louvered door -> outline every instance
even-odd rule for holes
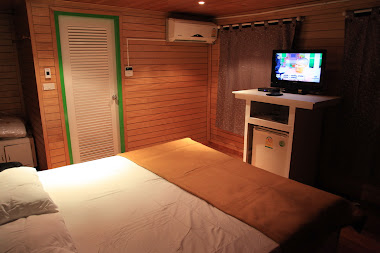
[[[120,152],[120,141],[118,113],[117,85],[116,66],[114,25],[112,20],[99,18],[80,17],[72,16],[59,16],[59,22],[61,49],[67,112],[71,144],[73,162],[77,163],[96,159],[114,155]]]

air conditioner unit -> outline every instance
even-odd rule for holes
[[[172,42],[195,42],[208,43],[212,43],[216,40],[217,36],[217,25],[213,23],[207,22],[187,20],[168,18],[167,21],[167,41]]]

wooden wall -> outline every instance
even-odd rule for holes
[[[307,7],[290,10],[272,12],[263,14],[234,18],[218,19],[218,23],[222,25],[242,23],[257,21],[271,20],[292,17],[305,16],[296,46],[300,49],[327,49],[327,57],[326,76],[328,91],[331,95],[339,94],[339,88],[341,84],[342,74],[342,66],[344,42],[344,17],[342,13],[347,10],[352,10],[361,9],[378,6],[380,1],[368,0],[350,0],[352,1],[341,2],[311,7]],[[242,157],[243,147],[243,137],[217,128],[215,126],[217,98],[218,71],[219,53],[219,43],[217,42],[212,48],[212,71],[211,78],[212,82],[211,89],[211,144],[217,148],[227,150],[231,153],[236,154]],[[267,84],[268,88],[271,85]]]
[[[124,97],[126,121],[126,129],[128,149],[131,150],[158,143],[190,136],[197,140],[205,142],[207,129],[206,120],[207,113],[208,55],[208,46],[204,44],[188,43],[171,43],[165,42],[166,20],[165,14],[159,13],[147,16],[147,14],[137,12],[133,14],[125,12],[123,18],[123,33],[124,63],[127,63],[126,47],[127,39],[129,46],[130,63],[134,68],[134,76],[124,81]],[[135,40],[135,38],[157,39],[163,41]]]
[[[37,84],[47,159],[47,167],[51,168],[68,164],[69,159],[66,141],[65,128],[59,77],[53,16],[53,10],[99,14],[116,15],[120,16],[122,67],[127,65],[127,42],[129,46],[130,64],[134,67],[134,78],[123,78],[124,118],[126,149],[131,150],[166,141],[189,136],[206,143],[209,137],[213,146],[241,156],[243,148],[243,137],[215,128],[216,103],[219,51],[218,42],[210,48],[203,44],[181,43],[165,43],[165,13],[148,11],[56,0],[27,0],[34,59],[37,76]],[[313,7],[307,7],[238,18],[218,19],[219,24],[232,24],[301,16],[305,16],[298,42],[298,48],[326,48],[328,52],[327,75],[330,94],[335,94],[340,84],[344,34],[344,18],[342,14],[343,10],[365,8],[375,6],[378,1],[370,0],[352,0]],[[42,82],[56,82],[58,90],[42,91]],[[43,71],[44,67],[50,67],[53,75],[51,80],[44,80]]]
[[[120,17],[121,54],[122,67],[127,64],[127,41],[130,49],[130,63],[134,68],[134,78],[123,78],[124,118],[126,149],[130,150],[170,140],[186,137],[190,137],[203,142],[207,141],[207,122],[208,54],[208,46],[203,44],[171,43],[165,42],[165,13],[135,10],[55,0],[26,0],[27,5],[34,59],[38,93],[47,159],[47,167],[52,168],[65,165],[69,163],[68,149],[66,139],[64,118],[60,86],[58,61],[57,56],[53,10],[97,14],[116,15]],[[43,82],[54,82],[58,85],[56,90],[48,91],[42,91]],[[52,73],[52,79],[45,80],[43,70],[46,66],[50,68]],[[127,40],[131,38],[138,38],[141,40]]]
[[[47,169],[47,164],[45,146],[42,125],[36,81],[36,76],[34,70],[34,65],[32,48],[27,17],[26,7],[24,2],[18,2],[18,8],[14,15],[14,19],[16,35],[16,42],[18,55],[20,78],[23,94],[23,98],[25,106],[26,120],[32,133],[34,138],[37,160],[39,169]]]
[[[17,53],[15,41],[13,18],[12,14],[0,13],[0,115],[2,114],[9,115],[24,116],[24,107],[22,97],[22,93],[19,79],[18,68]]]

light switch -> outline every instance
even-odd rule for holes
[[[54,90],[55,88],[55,83],[44,83],[43,86],[43,90]]]
[[[50,68],[45,68],[44,70],[45,74],[45,78],[47,79],[50,79],[51,77],[51,72]]]

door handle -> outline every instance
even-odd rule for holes
[[[113,99],[117,105],[118,103],[118,96],[117,95],[113,95],[112,97],[112,101]]]

